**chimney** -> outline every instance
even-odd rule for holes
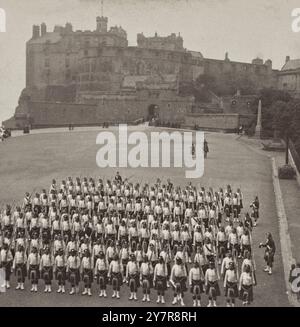
[[[286,62],[285,60],[286,64],[289,60],[290,62],[290,56],[286,56]]]
[[[41,26],[41,36],[43,37],[47,32],[47,27],[45,23],[42,23]]]
[[[227,51],[225,54],[225,61],[229,61],[229,56]]]
[[[73,31],[73,27],[71,23],[66,23],[65,28],[66,33],[72,33]]]
[[[37,25],[33,25],[33,28],[32,39],[36,39],[40,37],[40,26]]]

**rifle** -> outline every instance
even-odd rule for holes
[[[251,259],[253,267],[252,272],[252,276],[254,283],[255,287],[257,285],[256,270],[256,265],[254,255],[253,247],[252,236],[251,231],[249,231],[250,242],[251,246]]]

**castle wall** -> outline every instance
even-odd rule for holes
[[[185,116],[185,121],[184,125],[187,127],[193,128],[197,124],[199,128],[211,130],[216,130],[231,131],[236,130],[239,126],[239,115],[237,114],[189,114]]]
[[[254,60],[253,63],[248,63],[236,62],[228,60],[222,60],[208,59],[204,58],[204,74],[215,76],[215,78],[219,78],[223,75],[230,74],[237,78],[241,78],[245,77],[249,79],[253,82],[257,89],[272,87],[277,87],[277,77],[278,71],[272,69],[272,63],[270,60],[263,63],[259,63]]]
[[[185,114],[190,111],[191,105],[190,100],[182,100],[178,99],[174,100],[168,99],[160,99],[148,97],[146,100],[136,97],[111,97],[109,98],[104,98],[96,104],[52,103],[54,102],[37,102],[31,101],[28,103],[29,113],[33,127],[60,126],[64,126],[72,123],[76,125],[98,125],[104,122],[115,123],[131,123],[141,118],[148,119],[150,105],[156,105],[159,118],[162,122],[175,123],[183,123]]]

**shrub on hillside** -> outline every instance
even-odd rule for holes
[[[290,165],[285,165],[278,168],[278,177],[281,179],[294,179],[294,178],[296,174],[295,169]]]

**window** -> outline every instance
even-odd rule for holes
[[[45,67],[50,67],[50,60],[51,59],[47,58],[45,60]]]
[[[88,56],[88,50],[84,50],[84,56]]]

